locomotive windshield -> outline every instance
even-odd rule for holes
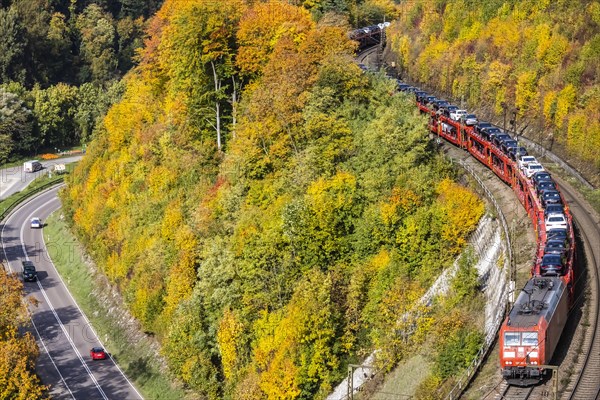
[[[507,346],[515,346],[520,345],[520,332],[505,332],[504,335],[504,345]]]
[[[504,332],[504,346],[538,346],[538,332]]]
[[[522,332],[522,344],[525,346],[537,346],[538,344],[538,333],[536,332]]]

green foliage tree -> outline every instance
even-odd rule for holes
[[[23,154],[32,150],[35,146],[35,137],[33,133],[33,120],[31,111],[17,95],[0,87],[0,161],[5,162],[15,153],[19,153]]]
[[[29,1],[16,1],[11,5],[17,12],[24,28],[24,37],[18,39],[26,44],[24,62],[23,66],[27,72],[27,83],[39,82],[45,85],[55,77],[50,75],[48,60],[45,57],[48,50],[48,41],[47,37],[49,30],[49,25],[51,17],[51,2],[47,0],[31,0]]]
[[[49,50],[48,52],[49,59],[47,67],[52,81],[57,81],[61,75],[73,75],[73,57],[71,53],[71,48],[72,44],[71,39],[72,32],[64,14],[57,12],[52,14],[50,21],[46,38],[47,38]]]
[[[243,8],[243,3],[235,0],[218,3],[199,1],[183,2],[173,7],[169,25],[165,29],[165,38],[161,43],[161,60],[170,79],[169,88],[174,98],[183,96],[182,102],[189,110],[190,122],[195,131],[206,136],[206,131],[215,131],[217,149],[221,150],[223,139],[222,107],[226,104],[228,86],[226,82],[230,82],[234,75],[233,58],[235,30]],[[203,73],[189,74],[192,65]]]
[[[25,47],[27,46],[27,42],[23,40],[25,34],[25,30],[19,17],[17,10],[12,7],[7,8],[0,8],[0,37],[2,37],[0,44],[0,82],[5,83],[9,81],[17,81],[23,83],[25,82],[26,74],[24,63]]]
[[[38,145],[49,147],[63,147],[68,144],[75,143],[79,136],[74,119],[78,91],[76,87],[63,84],[59,84],[46,89],[34,88],[32,94],[35,100],[33,111],[37,124],[37,129],[39,133],[38,141]]]
[[[76,26],[81,36],[80,52],[84,66],[80,72],[81,80],[85,81],[90,80],[97,83],[106,81],[114,77],[117,69],[118,63],[117,55],[115,50],[116,44],[116,32],[112,16],[97,5],[92,3],[77,17]]]

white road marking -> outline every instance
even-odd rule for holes
[[[39,289],[64,334],[72,348],[103,398],[103,399],[108,400],[108,398],[82,356],[57,313],[44,288],[39,280],[36,280]],[[29,258],[24,241],[24,230],[27,224],[23,224],[21,227],[20,234],[21,246],[26,260],[29,260]],[[51,199],[51,200],[34,210],[25,220],[28,221],[41,209],[46,207],[50,202],[58,200],[56,198]]]
[[[30,313],[30,319],[34,328],[43,347],[45,351],[55,368],[62,382],[74,400],[75,398],[71,390],[60,371],[53,358],[50,354],[48,349],[36,326],[32,316]],[[1,243],[4,257],[7,262],[8,267],[10,272],[14,272],[11,266],[6,253],[6,249],[3,242]],[[2,228],[2,238],[4,235],[4,229],[7,224],[4,224]],[[8,223],[14,214],[11,214],[6,223]]]
[[[104,392],[96,379],[79,352],[76,348],[64,325],[56,313],[54,308],[51,303],[39,281],[37,281],[39,288],[46,300],[66,337],[78,356],[84,367],[90,375],[104,399],[108,400]],[[68,289],[64,281],[54,265],[47,250],[44,236],[42,233],[42,240],[46,254],[51,265],[55,271],[67,293],[83,318],[89,328],[96,338],[97,342],[104,346],[86,316],[77,303]],[[108,354],[113,364],[141,400],[143,397],[127,377],[113,358],[111,354]],[[28,221],[43,208],[51,208],[47,205],[60,200],[56,196],[34,210],[25,220]],[[23,240],[23,235],[24,229],[27,224],[26,222],[21,228],[21,243],[26,259],[29,259],[27,253]],[[8,259],[5,252],[5,258]],[[49,357],[52,358],[47,351]],[[12,218],[13,213],[9,219]],[[52,359],[53,364],[56,365]],[[68,389],[71,394],[71,390]],[[45,344],[43,344],[45,349]],[[65,381],[65,386],[67,386]]]

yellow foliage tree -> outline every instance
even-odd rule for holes
[[[177,260],[171,268],[169,274],[166,287],[166,294],[164,299],[165,305],[162,315],[165,320],[170,320],[170,318],[180,304],[191,296],[194,285],[196,281],[196,274],[197,250],[198,242],[195,236],[189,227],[180,223],[174,235],[175,247],[178,251],[178,255]]]
[[[545,119],[547,125],[551,125],[554,120],[556,112],[556,106],[557,92],[552,90],[548,92],[544,95],[543,106],[543,112]]]
[[[473,231],[484,212],[484,204],[472,191],[448,179],[444,179],[437,187],[438,197],[439,202],[448,222],[442,225],[442,237],[451,243],[453,250],[458,251],[465,245],[467,234]]]
[[[389,367],[411,352],[413,347],[424,337],[423,332],[416,334],[418,330],[428,329],[426,325],[427,311],[425,305],[418,303],[424,291],[416,282],[407,281],[403,278],[397,278],[390,289],[386,291],[379,306],[374,328],[371,333],[375,347],[379,349],[377,356],[378,365]]]
[[[519,116],[523,116],[528,111],[536,112],[537,108],[538,98],[539,94],[537,90],[537,74],[533,71],[527,71],[520,74],[518,77],[515,88],[515,105],[519,110]]]
[[[554,119],[555,124],[558,129],[562,128],[564,120],[574,106],[576,99],[576,88],[571,84],[567,84],[558,94],[556,100],[556,109]]]
[[[332,285],[331,278],[317,270],[310,270],[298,285],[289,303],[284,309],[272,313],[265,312],[255,324],[257,340],[253,353],[253,360],[261,372],[259,386],[268,399],[296,399],[300,394],[303,385],[321,385],[330,388],[332,377],[329,372],[338,368],[339,361],[333,354],[332,347],[335,330],[331,320],[331,303],[330,296]]]
[[[226,309],[220,322],[217,334],[217,339],[222,363],[223,373],[226,379],[232,378],[237,366],[241,362],[238,349],[241,343],[239,343],[243,330],[243,326],[232,310]]]
[[[504,59],[512,59],[516,57],[521,39],[521,32],[519,28],[519,24],[511,18],[505,18],[497,17],[489,21],[486,28],[483,33],[483,36],[491,38],[492,42],[495,47],[495,54]]]
[[[308,11],[285,2],[275,1],[270,1],[257,4],[246,12],[240,21],[239,30],[237,35],[240,47],[237,55],[236,62],[242,74],[255,76],[259,75],[269,59],[272,52],[280,38],[287,37],[298,43],[303,40],[306,33],[315,27]]]
[[[8,274],[3,266],[0,270],[0,399],[17,399],[21,400],[40,399],[44,397],[44,392],[47,388],[41,385],[34,369],[38,353],[36,341],[30,333],[21,334],[19,330],[25,326],[29,319],[29,314],[27,308],[28,303],[34,305],[35,301],[28,301],[24,296],[23,285],[19,278]]]

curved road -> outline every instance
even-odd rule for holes
[[[58,188],[54,188],[26,202],[12,213],[4,222],[1,229],[2,259],[12,272],[22,272],[21,261],[28,259],[33,261],[38,271],[38,282],[24,282],[26,294],[37,299],[39,303],[37,307],[32,308],[32,331],[39,345],[40,353],[36,368],[44,384],[50,385],[50,395],[54,398],[95,399],[138,399],[142,397],[112,359],[92,361],[89,354],[90,347],[102,346],[89,322],[70,294],[48,255],[41,229],[31,229],[29,223],[32,216],[37,216],[44,220],[61,205],[56,195]]]
[[[26,173],[23,169],[23,165],[14,166],[0,170],[0,200],[4,199],[14,193],[22,190],[32,182],[36,178],[48,173],[54,165],[71,163],[80,160],[83,156],[81,155],[72,156],[48,161],[41,161],[43,169],[34,173]]]

